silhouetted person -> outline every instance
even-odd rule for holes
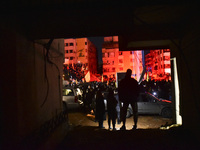
[[[109,87],[108,93],[109,91],[107,98],[107,105],[108,121],[108,126],[110,130],[111,128],[111,119],[112,121],[113,130],[116,130],[115,126],[116,122],[117,114],[116,107],[118,102],[114,96],[114,92],[111,87],[110,89]]]
[[[91,107],[92,101],[94,94],[93,96],[93,91],[91,87],[89,85],[86,95],[86,104],[88,108],[88,112],[91,113]]]
[[[99,128],[104,128],[103,123],[105,116],[105,109],[104,98],[101,91],[102,90],[98,90],[97,92],[96,99],[96,106],[95,121],[96,119],[99,123]]]
[[[133,129],[137,129],[138,113],[137,98],[139,94],[139,86],[137,81],[133,78],[131,78],[132,70],[128,68],[124,80],[123,78],[119,84],[119,88],[118,90],[119,96],[119,100],[122,104],[123,103],[120,113],[121,115],[121,121],[123,122],[123,126],[119,129],[124,130],[126,130],[126,119],[127,109],[129,105],[130,104],[131,104],[133,111],[134,122]]]

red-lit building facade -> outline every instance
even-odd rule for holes
[[[133,77],[139,80],[141,74],[143,70],[142,55],[142,51],[119,51],[118,38],[118,36],[111,36],[109,37],[104,37],[104,42],[102,48],[102,55],[103,67],[103,71],[104,81],[107,80],[116,80],[116,73],[119,72],[126,72],[128,68],[132,69],[132,73]]]
[[[94,44],[87,38],[78,38],[74,39],[70,38],[72,39],[64,39],[65,48],[64,46],[65,54],[65,56],[64,65],[67,66],[67,69],[75,70],[76,72],[76,76],[82,74],[83,78],[88,71],[91,73],[89,74],[96,74],[97,72],[97,50]]]
[[[149,79],[153,80],[153,79],[157,81],[158,80],[171,80],[171,73],[170,56],[170,49],[160,49],[156,50],[150,50],[150,54],[149,52],[145,57],[146,75],[147,80]]]

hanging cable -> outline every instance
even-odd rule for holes
[[[54,65],[56,68],[58,72],[58,78],[59,94],[59,98],[61,101],[61,94],[60,81],[61,77],[60,79],[60,72],[59,68],[55,63],[51,61],[49,57],[50,53],[49,54],[50,47],[54,39],[52,39],[54,38],[50,39],[48,43],[44,45],[44,51],[43,49],[44,55],[45,66],[44,64],[45,71],[44,74],[45,72],[45,78],[47,82],[47,92],[44,100],[42,104],[41,105],[42,108],[46,102],[48,98],[49,90],[49,82],[47,74],[47,68],[46,63],[48,62],[50,64]],[[46,48],[46,52],[45,54],[45,50]]]

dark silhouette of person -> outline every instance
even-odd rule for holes
[[[121,120],[123,124],[120,130],[126,130],[126,119],[127,109],[130,103],[133,110],[133,116],[134,124],[132,129],[136,129],[137,127],[138,116],[138,112],[137,99],[139,95],[140,88],[137,81],[133,78],[131,78],[132,70],[128,68],[124,79],[121,80],[119,84],[118,92],[119,96],[119,100],[122,104],[122,106],[120,112]]]
[[[95,121],[96,119],[99,123],[99,128],[104,128],[103,123],[105,116],[105,109],[104,98],[102,94],[102,91],[100,90],[97,91],[96,100],[96,106]]]
[[[111,126],[111,119],[112,121],[113,131],[114,130],[116,130],[115,126],[117,117],[117,113],[116,108],[118,102],[114,96],[114,92],[112,88],[109,88],[108,91],[107,101],[107,105],[108,121],[108,125],[109,129],[112,129]]]
[[[88,109],[88,113],[91,113],[91,106],[93,97],[94,97],[92,88],[89,86],[87,90],[86,97],[86,104]]]

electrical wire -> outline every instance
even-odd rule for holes
[[[49,87],[49,82],[47,74],[47,67],[46,63],[48,62],[50,64],[54,65],[56,68],[58,72],[58,78],[59,94],[59,98],[61,103],[61,95],[60,80],[60,72],[59,68],[55,63],[50,60],[49,55],[50,55],[49,53],[50,47],[54,39],[50,39],[48,43],[42,46],[44,46],[44,51],[43,49],[44,54],[44,58],[45,64],[44,63],[45,67],[44,65],[45,69],[45,78],[47,82],[47,92],[44,100],[42,104],[41,105],[42,108],[46,102],[48,98],[49,93],[49,89],[50,85]],[[46,52],[45,54],[45,50],[46,48]]]
[[[44,62],[44,71],[45,79],[47,83],[47,90],[44,101],[43,102],[41,105],[42,108],[43,106],[46,102],[49,94],[49,80],[47,74],[47,60],[45,52],[45,48],[43,48]]]

